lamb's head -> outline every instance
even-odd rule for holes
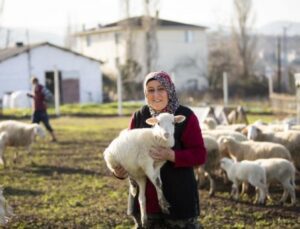
[[[45,131],[39,124],[35,123],[36,124],[32,124],[34,129],[34,135],[37,136],[42,137],[40,138],[45,138],[46,134]]]
[[[248,132],[247,133],[247,138],[250,140],[256,140],[258,136],[259,132],[260,131],[262,131],[254,125],[249,125],[247,128]]]
[[[175,127],[175,123],[180,123],[184,121],[186,117],[182,115],[178,115],[174,116],[173,114],[166,113],[162,113],[155,117],[152,117],[146,120],[146,123],[152,126],[155,134],[157,136],[161,139],[165,141],[169,147],[173,147],[175,142],[174,137]]]

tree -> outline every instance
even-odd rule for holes
[[[236,15],[236,19],[233,24],[233,40],[235,44],[237,51],[237,61],[236,59],[237,67],[237,72],[239,76],[243,78],[243,82],[248,83],[249,79],[253,74],[252,72],[255,60],[255,54],[256,40],[252,34],[251,36],[251,29],[254,23],[254,17],[252,11],[252,0],[234,0],[234,8]]]

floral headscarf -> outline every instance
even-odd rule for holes
[[[170,77],[169,74],[163,71],[158,71],[160,72],[152,72],[148,74],[145,78],[144,83],[144,92],[146,96],[146,87],[147,83],[151,80],[156,80],[160,82],[161,84],[166,90],[168,94],[168,103],[164,111],[169,113],[174,114],[178,107],[179,107],[179,102],[176,93],[175,86]],[[151,115],[154,116],[158,115],[158,113],[149,106],[147,99],[146,98],[146,102],[150,110]]]

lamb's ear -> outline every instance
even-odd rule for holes
[[[177,115],[174,117],[175,123],[179,123],[183,122],[186,118],[185,116],[181,115]]]
[[[158,123],[158,122],[157,118],[153,117],[149,118],[146,120],[146,122],[147,124],[153,126]]]

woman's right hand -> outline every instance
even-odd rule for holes
[[[120,165],[118,165],[118,166],[114,168],[114,172],[113,172],[116,177],[120,179],[124,179],[127,178],[128,174],[126,170]]]

